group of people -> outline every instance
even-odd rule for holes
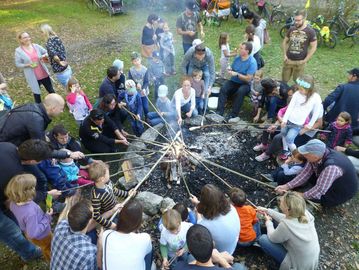
[[[153,265],[153,241],[159,241],[163,269],[245,269],[244,265],[233,262],[233,254],[237,248],[259,245],[265,253],[273,257],[280,269],[317,269],[320,249],[313,216],[306,209],[305,198],[329,207],[340,205],[355,196],[358,189],[359,151],[349,148],[352,142],[357,143],[359,86],[359,67],[349,70],[348,83],[339,85],[323,102],[316,91],[314,77],[304,73],[304,67],[316,51],[316,37],[313,30],[305,22],[305,13],[300,11],[295,14],[295,24],[288,32],[283,42],[284,60],[281,81],[264,77],[264,60],[259,53],[268,39],[265,21],[248,9],[242,11],[249,24],[245,31],[247,39],[234,51],[230,50],[228,33],[220,33],[218,45],[221,51],[219,76],[225,79],[219,93],[217,113],[224,116],[227,99],[233,98],[232,107],[224,119],[230,121],[238,116],[245,97],[249,95],[253,110],[253,122],[260,122],[261,114],[266,109],[261,142],[252,149],[263,153],[254,158],[260,163],[278,154],[282,165],[264,178],[274,182],[276,192],[280,194],[280,211],[248,205],[245,192],[238,188],[230,189],[229,198],[218,187],[209,184],[203,187],[199,198],[191,196],[192,210],[180,202],[164,212],[159,223],[160,239],[153,239],[146,233],[138,232],[142,222],[143,206],[133,198],[125,205],[118,203],[117,198],[135,197],[137,192],[118,189],[112,185],[107,164],[83,155],[81,144],[92,153],[110,153],[128,145],[130,136],[122,126],[127,119],[135,136],[141,136],[146,126],[169,123],[172,130],[180,127],[185,119],[206,113],[208,99],[216,79],[215,60],[212,52],[199,37],[204,38],[204,31],[195,1],[187,0],[185,9],[176,20],[176,33],[181,36],[184,54],[180,69],[183,76],[180,87],[170,100],[166,77],[176,74],[173,36],[167,22],[151,13],[143,29],[141,53],[131,52],[132,65],[125,76],[124,62],[118,59],[113,62],[99,88],[97,100],[93,105],[72,73],[63,43],[48,24],[41,25],[41,30],[46,40],[46,48],[32,42],[27,31],[17,35],[20,45],[15,52],[15,65],[23,70],[26,80],[34,95],[35,103],[21,105],[14,108],[4,78],[0,76],[0,99],[4,114],[0,119],[0,169],[3,173],[0,177],[0,241],[15,251],[25,262],[44,255],[51,269],[151,269]],[[65,103],[79,127],[80,143],[60,124],[45,132],[50,122],[64,111]],[[68,92],[65,98],[55,93],[46,63],[49,63],[58,81]],[[79,185],[91,185],[91,201],[83,199],[76,190]],[[55,230],[50,227],[54,213],[60,213]],[[42,84],[49,93],[42,101],[40,89]],[[154,105],[149,98],[152,85],[154,90]],[[46,213],[38,205],[46,201]],[[144,57],[148,62],[148,68],[141,62]],[[261,234],[261,228],[266,227],[266,234]],[[328,128],[319,131],[326,122]],[[287,85],[292,78],[295,85]],[[300,187],[300,192],[290,191]],[[340,152],[350,155],[349,159]],[[150,111],[150,104],[156,111]]]

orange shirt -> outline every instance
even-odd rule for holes
[[[245,205],[241,207],[239,207],[235,206],[237,212],[239,216],[240,220],[241,227],[240,231],[239,240],[237,241],[244,242],[249,242],[255,240],[256,236],[256,234],[253,228],[253,224],[257,223],[256,213],[255,209],[251,206],[249,205]]]

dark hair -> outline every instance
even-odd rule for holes
[[[294,149],[292,152],[292,156],[302,162],[306,162],[307,161],[305,157],[300,153],[299,153],[298,149]]]
[[[117,76],[117,75],[119,71],[119,69],[117,67],[113,66],[112,66],[108,68],[107,71],[107,77],[111,79],[116,76]]]
[[[130,200],[124,207],[120,212],[117,224],[117,231],[119,231],[123,233],[130,233],[136,230],[141,226],[142,220],[143,207],[141,203],[135,200]]]
[[[261,80],[261,86],[262,84],[264,94],[267,95],[271,94],[277,86],[277,82],[274,80],[270,78],[265,78]]]
[[[86,228],[87,225],[91,219],[93,214],[92,211],[92,207],[90,202],[86,200],[81,200],[72,206],[68,214],[68,222],[70,227],[74,232],[78,232],[81,231]]]
[[[111,104],[114,99],[116,102],[116,96],[113,94],[107,94],[101,99],[100,106],[98,106],[102,109],[108,109],[110,104]]]
[[[173,209],[179,212],[181,216],[181,220],[184,221],[186,221],[188,217],[188,211],[187,207],[183,204],[182,203],[178,203],[174,205],[172,209]]]
[[[89,115],[92,120],[100,120],[104,119],[104,112],[102,110],[98,109],[93,109],[90,113],[90,115]]]
[[[227,43],[228,38],[229,34],[226,32],[222,32],[219,37],[219,48],[221,48],[221,45],[226,45]]]
[[[253,41],[255,33],[255,27],[251,24],[247,26],[245,30],[245,32],[248,36],[248,41]]]
[[[347,123],[351,124],[352,120],[352,118],[350,114],[348,112],[345,111],[341,112],[338,116],[338,117],[342,117]]]
[[[52,149],[51,148],[47,142],[39,139],[29,139],[20,144],[18,148],[18,153],[21,160],[36,160],[37,162],[50,158],[52,153]]]
[[[249,55],[250,55],[253,49],[253,46],[251,42],[243,42],[242,45],[244,45],[246,50],[247,50]]]
[[[54,136],[63,135],[67,135],[69,133],[67,129],[61,124],[56,125],[54,126],[52,131],[54,135]]]
[[[297,16],[302,16],[304,20],[307,16],[307,11],[305,10],[296,10],[294,13],[295,18]]]
[[[204,53],[206,50],[206,48],[203,43],[198,45],[195,47],[195,53]]]
[[[231,188],[230,193],[229,191],[229,196],[231,200],[235,206],[240,207],[244,205],[246,201],[246,195],[244,191],[242,189],[238,188]]]
[[[250,23],[254,25],[254,27],[258,27],[259,25],[259,21],[260,23],[261,18],[258,14],[248,9],[246,9],[243,13],[244,20],[245,19],[249,19],[249,20],[253,19],[254,20]]]
[[[197,207],[198,212],[203,215],[207,219],[213,219],[218,216],[222,214],[222,215],[226,215],[230,210],[230,204],[224,193],[215,186],[211,184],[207,184],[202,188],[200,198],[200,202]]]
[[[198,224],[194,224],[196,225],[191,226],[187,233],[186,238],[187,245],[190,253],[193,255],[196,260],[202,263],[204,263],[208,262],[212,255],[213,247],[214,249],[213,239],[208,229],[202,225]]]
[[[148,23],[153,24],[153,21],[157,21],[159,19],[158,15],[154,14],[150,14],[147,19],[147,21]]]

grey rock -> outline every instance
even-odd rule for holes
[[[145,213],[142,213],[142,221],[145,222],[149,220],[150,218],[150,216]]]
[[[208,121],[216,123],[221,123],[225,120],[224,117],[218,114],[208,114],[205,116]]]
[[[192,126],[197,126],[201,125],[202,119],[202,115],[198,115],[198,116],[188,119],[186,119],[186,123],[187,123]],[[204,124],[206,121],[206,119],[204,119]]]
[[[131,143],[127,150],[128,152],[135,151],[144,150],[146,149],[146,145],[143,142],[135,141]]]
[[[164,124],[162,123],[160,123],[152,128],[148,128],[141,136],[140,138],[144,140],[153,141],[155,141],[159,135],[160,130],[163,128]]]
[[[160,209],[160,205],[163,199],[164,198],[151,192],[145,191],[140,193],[136,196],[136,199],[143,205],[144,209],[144,213],[145,213],[150,216],[152,216],[158,213]]]
[[[162,213],[166,210],[168,209],[172,209],[175,204],[176,204],[173,199],[172,199],[168,197],[167,197],[163,199],[160,205],[160,209]]]
[[[134,187],[138,184],[138,182],[135,176],[132,181],[129,181],[127,182],[124,176],[122,177],[120,177],[118,181],[120,185],[126,189],[127,190],[129,190]]]
[[[239,123],[241,119],[239,118],[241,117],[235,117],[230,119],[229,118],[228,123]]]
[[[135,169],[134,172],[135,177],[138,182],[139,182],[144,179],[144,178],[149,171],[150,169],[151,168],[145,167],[140,169]]]
[[[248,125],[249,124],[245,121],[239,119],[238,121],[234,122],[236,124],[231,125],[230,128],[234,130],[237,130],[238,131],[247,129]],[[233,119],[237,120],[236,118]]]
[[[137,167],[144,166],[145,162],[144,158],[141,156],[135,153],[127,153],[129,154],[125,154],[123,158],[125,159],[125,158],[131,161],[133,167]]]

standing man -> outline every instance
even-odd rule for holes
[[[284,55],[284,61],[282,71],[282,81],[287,82],[292,78],[294,83],[298,77],[304,73],[305,65],[313,55],[317,48],[317,42],[315,30],[306,24],[306,11],[296,11],[294,18],[294,25],[288,31],[284,40],[282,44]]]
[[[192,45],[193,40],[198,38],[198,30],[203,40],[205,34],[204,34],[200,16],[198,12],[196,11],[198,8],[196,1],[192,0],[186,0],[186,8],[184,12],[178,17],[176,22],[177,34],[182,35],[184,55]]]

